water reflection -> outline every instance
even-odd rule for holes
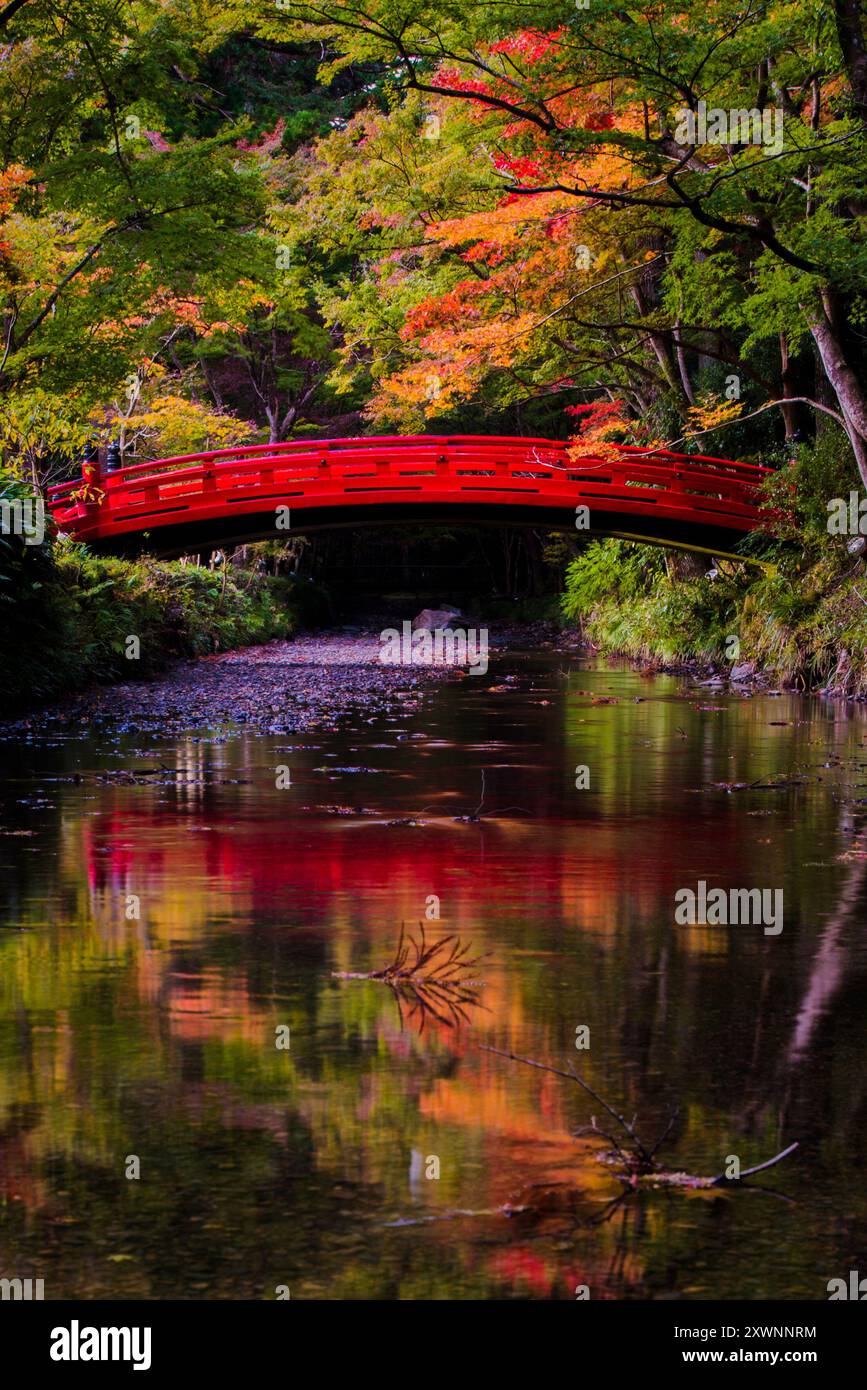
[[[825,1297],[825,1283],[863,1260],[867,1212],[860,1175],[865,1139],[865,723],[862,709],[788,697],[741,700],[596,666],[558,675],[563,662],[506,655],[484,691],[465,682],[444,686],[421,712],[296,741],[203,731],[172,741],[60,736],[6,741],[0,848],[6,892],[0,937],[0,1261],[5,1269],[45,1279],[47,1297],[271,1297],[281,1283],[297,1297],[567,1297],[585,1282],[595,1297]],[[756,1193],[623,1193],[587,1136],[574,1137],[593,1109],[574,1085],[481,1050],[479,1042],[542,1060],[572,1059],[600,1093],[658,1135],[675,1103],[681,1112],[666,1156],[672,1167],[716,1174],[732,1152],[748,1167],[800,1138],[800,1156],[767,1180],[793,1203]],[[420,1032],[381,979],[339,978],[381,972],[393,958],[402,922],[414,928],[433,896],[440,904],[432,935],[458,934],[478,957],[479,1006],[460,1019],[429,1016]],[[753,928],[675,927],[674,892],[701,879],[727,886],[784,888],[785,930],[774,939]],[[125,1179],[128,1155],[141,1157],[141,1181]],[[578,1027],[590,1028],[590,1050],[575,1052]],[[289,765],[292,785],[278,788],[274,769]]]

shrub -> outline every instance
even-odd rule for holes
[[[625,602],[647,594],[665,573],[663,555],[661,549],[612,538],[592,542],[567,568],[565,593],[562,602],[562,610],[566,619],[577,620],[590,613],[599,602],[611,600]]]

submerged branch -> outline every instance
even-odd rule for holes
[[[591,1124],[576,1131],[577,1135],[592,1135],[603,1139],[612,1146],[612,1153],[599,1155],[601,1161],[615,1166],[617,1178],[632,1188],[641,1183],[657,1186],[669,1186],[691,1189],[737,1186],[747,1178],[774,1166],[800,1148],[797,1140],[771,1158],[731,1176],[724,1173],[709,1177],[665,1170],[658,1165],[654,1157],[673,1129],[678,1112],[673,1113],[659,1138],[649,1149],[641,1140],[635,1128],[637,1116],[630,1123],[601,1097],[575,1070],[571,1063],[566,1070],[491,1046],[481,1044],[483,1050],[575,1082],[605,1109],[630,1139],[628,1146],[624,1146],[611,1135],[600,1129],[594,1116]]]
[[[652,1156],[641,1142],[632,1126],[619,1114],[570,1066],[570,1070],[566,1071],[483,1044],[481,1049],[524,1064],[559,1075],[569,1080],[573,1080],[598,1102],[606,1111],[625,1131],[629,1137],[635,1156],[643,1166],[653,1166]]]

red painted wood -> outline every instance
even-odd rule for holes
[[[98,490],[95,499],[80,496],[81,480],[49,488],[49,503],[58,528],[85,542],[106,545],[129,534],[261,512],[285,503],[295,515],[309,508],[352,507],[360,510],[385,504],[526,506],[574,510],[580,504],[598,508],[622,516],[625,530],[641,531],[640,518],[651,517],[692,524],[699,540],[703,525],[742,534],[755,528],[759,520],[757,488],[770,471],[762,466],[703,456],[620,447],[616,459],[570,458],[566,443],[541,439],[479,436],[396,436],[307,441],[226,449],[132,465],[91,480]]]

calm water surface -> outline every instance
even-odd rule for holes
[[[44,1278],[47,1298],[272,1298],[281,1284],[296,1298],[571,1298],[580,1283],[599,1299],[826,1297],[827,1280],[867,1266],[867,986],[866,711],[796,696],[745,698],[571,658],[506,652],[488,674],[433,686],[413,711],[296,737],[201,729],[181,738],[76,733],[3,737],[0,818],[0,1272]],[[579,1071],[654,1140],[679,1106],[664,1163],[696,1174],[718,1174],[733,1153],[748,1167],[799,1139],[799,1155],[759,1179],[766,1192],[641,1191],[627,1197],[578,1130],[598,1108],[575,1084],[483,1051],[484,1044]],[[414,930],[434,894],[442,916],[426,930],[458,933],[481,961],[479,1000],[455,1026],[415,1015],[380,981],[334,979],[333,973],[379,970],[393,957],[402,922]],[[675,925],[674,893],[702,879],[714,886],[783,888],[785,930]],[[180,775],[126,783],[118,772],[163,765]],[[729,791],[718,785],[782,780],[790,785]],[[479,804],[486,769],[481,823],[456,820]],[[575,1051],[576,1028],[589,1026],[590,1050]],[[140,1158],[141,1180],[125,1177],[128,1155]],[[289,1026],[291,1048],[275,1047],[276,1029]],[[277,766],[290,768],[291,787],[276,788]],[[575,789],[579,766],[589,768],[589,789]]]

